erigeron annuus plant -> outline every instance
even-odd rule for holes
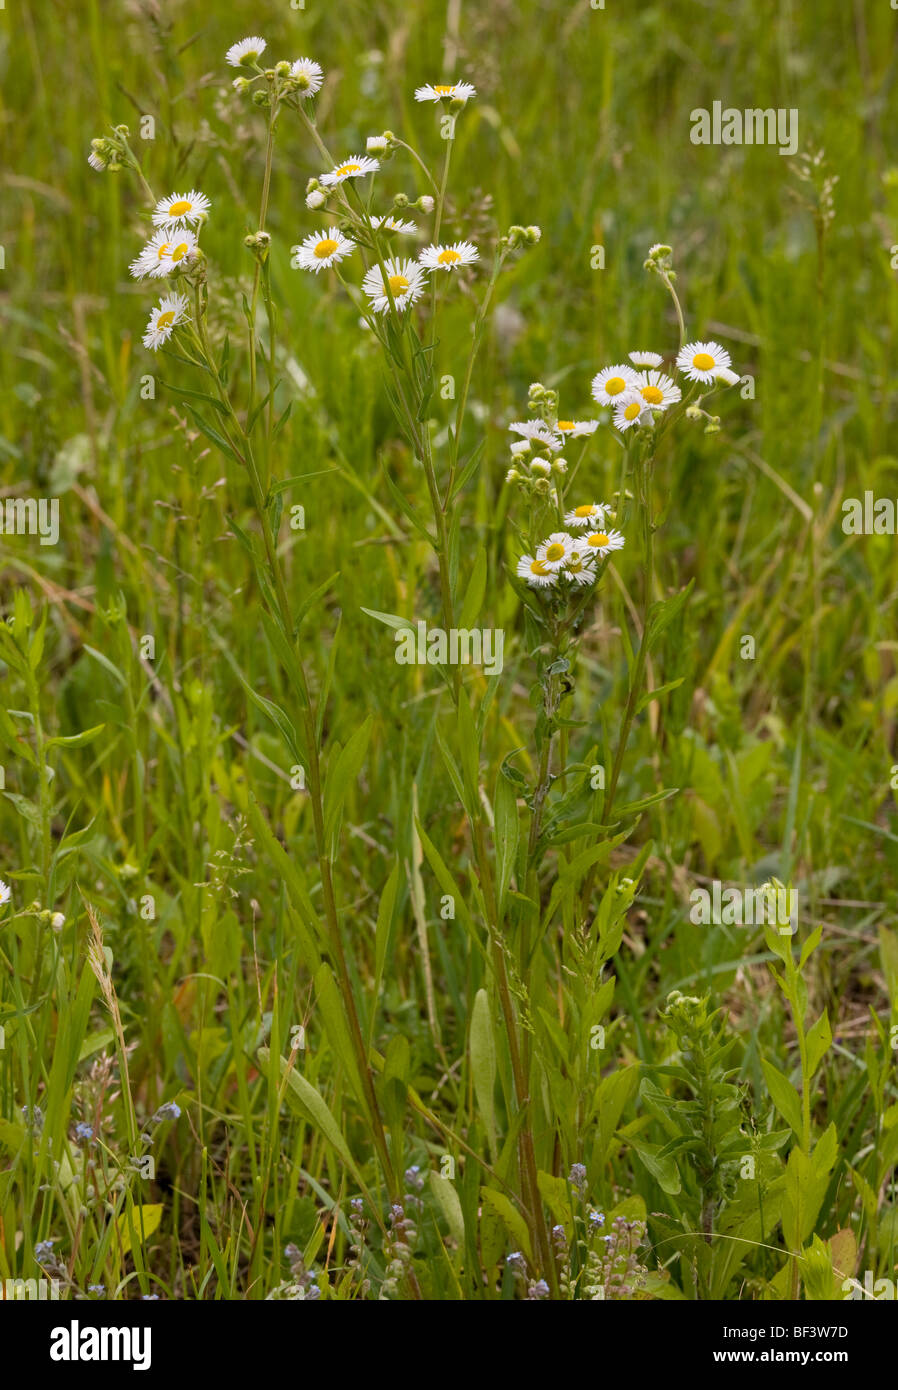
[[[94,169],[132,169],[152,207],[153,232],[130,266],[132,277],[168,286],[149,318],[143,341],[149,351],[170,353],[178,364],[176,392],[197,428],[246,475],[259,527],[255,537],[231,522],[253,565],[264,601],[263,625],[296,702],[296,718],[246,688],[307,774],[323,909],[345,1033],[358,1075],[365,1118],[390,1203],[397,1211],[403,1189],[375,1082],[375,1066],[346,958],[333,870],[338,849],[341,797],[364,760],[369,724],[330,759],[322,746],[327,687],[316,697],[299,641],[299,626],[315,595],[296,614],[292,607],[276,542],[283,498],[274,458],[285,413],[276,411],[281,328],[271,285],[268,207],[277,138],[287,120],[298,120],[320,165],[306,186],[306,206],[320,221],[291,247],[294,270],[337,278],[384,355],[389,400],[399,428],[424,477],[429,515],[385,472],[391,498],[409,526],[432,547],[438,574],[442,624],[447,632],[476,623],[485,595],[485,555],[468,576],[461,572],[461,505],[464,487],[482,461],[484,441],[465,449],[465,429],[478,354],[505,263],[540,239],[539,228],[514,225],[488,248],[442,235],[456,129],[476,91],[465,82],[418,87],[414,97],[437,108],[444,144],[441,169],[390,130],[368,138],[366,152],[334,157],[317,127],[313,102],[325,79],[321,66],[308,57],[263,67],[266,42],[255,35],[233,46],[225,57],[238,72],[233,87],[265,115],[265,155],[257,228],[244,238],[253,259],[252,286],[245,299],[248,381],[232,375],[230,341],[217,335],[214,275],[200,244],[212,203],[198,188],[157,198],[131,148],[125,126],[93,144],[90,161]],[[536,782],[532,786],[506,759],[490,807],[481,791],[479,768],[484,719],[476,720],[457,665],[443,675],[452,713],[455,745],[438,733],[441,755],[466,813],[477,874],[475,897],[509,1056],[518,1151],[514,1191],[529,1237],[530,1285],[558,1294],[558,1272],[542,1197],[560,1115],[534,1114],[548,1050],[531,1006],[535,976],[551,969],[546,927],[560,901],[580,936],[567,944],[569,959],[590,958],[606,1009],[611,995],[600,975],[612,952],[588,949],[620,924],[636,886],[612,878],[598,904],[593,902],[596,874],[646,802],[617,807],[616,796],[632,725],[645,703],[649,653],[686,595],[658,600],[654,572],[655,464],[667,436],[684,416],[717,427],[702,403],[709,392],[736,380],[727,352],[716,343],[687,342],[669,248],[657,245],[646,263],[671,292],[681,332],[678,353],[630,352],[629,363],[602,368],[591,384],[600,419],[559,418],[557,394],[537,383],[530,391],[530,421],[514,423],[508,484],[518,487],[527,512],[514,526],[522,549],[513,566],[524,606],[528,645],[537,658]],[[569,764],[570,711],[579,642],[612,556],[641,533],[642,617],[608,786],[583,785],[588,762]],[[462,275],[474,284],[470,345],[444,447],[438,450],[431,416],[441,369],[440,311]],[[596,500],[587,458],[601,437],[620,449],[619,486],[608,501]],[[425,185],[425,193],[380,195],[381,177],[392,162]],[[444,890],[461,895],[439,851],[418,825],[425,854]],[[590,846],[569,862],[580,867],[560,897],[554,892],[567,866],[558,846]],[[281,869],[284,852],[250,806],[251,825]],[[572,1016],[591,1026],[602,1015],[574,991]],[[418,1109],[463,1151],[463,1139],[419,1104]],[[294,1058],[281,1062],[281,1094],[295,1081]],[[320,994],[331,986],[330,965],[319,962],[315,979]],[[386,1233],[386,1211],[372,1203],[373,1217]],[[415,255],[401,249],[426,236],[429,243]],[[685,397],[673,374],[676,368],[688,383]],[[394,627],[404,619],[374,613]]]

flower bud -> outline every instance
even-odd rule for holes
[[[306,197],[306,206],[311,209],[315,209],[320,207],[326,202],[326,194],[320,189],[317,188],[310,191]]]
[[[367,136],[366,149],[368,153],[378,153],[386,151],[388,146],[387,139],[383,135],[379,136]]]
[[[417,201],[416,206],[422,211],[429,214],[433,211],[435,204],[434,198],[430,195],[422,195]]]

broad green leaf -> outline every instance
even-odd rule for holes
[[[763,1070],[773,1102],[777,1110],[791,1127],[800,1141],[803,1137],[803,1126],[801,1098],[786,1076],[769,1061],[762,1059]]]

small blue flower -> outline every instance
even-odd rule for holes
[[[605,1222],[605,1214],[591,1209],[588,1216],[588,1221],[591,1232],[594,1232],[604,1226]]]
[[[167,1118],[178,1119],[182,1113],[180,1107],[174,1102],[169,1102],[162,1105],[155,1113],[152,1118],[154,1123],[160,1123]]]
[[[541,1279],[530,1285],[527,1295],[528,1300],[542,1300],[548,1298],[549,1294],[549,1286],[545,1280]]]
[[[52,1249],[55,1243],[55,1239],[50,1239],[36,1244],[34,1248],[34,1257],[38,1262],[46,1260],[52,1257]]]
[[[77,1139],[83,1141],[87,1142],[92,1140],[94,1136],[94,1131],[92,1126],[83,1122],[79,1122],[75,1127],[75,1134]]]
[[[106,1292],[104,1284],[92,1284],[88,1286],[88,1292],[93,1294],[100,1298],[105,1298]]]
[[[142,1295],[141,1297],[142,1301],[159,1301],[160,1297],[158,1294],[149,1294],[147,1295]]]

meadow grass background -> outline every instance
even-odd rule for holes
[[[795,1025],[771,978],[760,932],[690,924],[688,890],[714,879],[751,885],[774,875],[802,890],[802,935],[822,923],[822,942],[806,972],[810,1018],[827,1010],[835,1034],[811,1096],[815,1134],[835,1122],[840,1146],[813,1229],[825,1241],[850,1227],[870,1269],[894,1271],[897,1206],[880,1164],[895,1105],[893,1055],[870,1021],[898,1022],[894,791],[898,569],[894,536],[846,537],[840,525],[844,497],[898,496],[892,392],[898,301],[889,248],[898,241],[894,13],[886,1],[619,5],[411,0],[404,4],[142,4],[10,0],[1,16],[0,480],[3,495],[60,497],[60,544],[0,536],[3,615],[23,593],[46,618],[44,650],[32,678],[3,669],[4,728],[1,873],[13,889],[0,929],[0,1277],[38,1274],[35,1244],[50,1240],[75,1293],[103,1283],[110,1297],[264,1298],[289,1278],[289,1241],[346,1297],[347,1202],[359,1189],[341,1156],[260,1067],[259,1045],[286,1057],[295,1024],[308,1033],[299,1065],[326,1098],[368,1183],[377,1182],[346,1076],[325,1033],[299,943],[299,914],[246,816],[253,797],[278,835],[314,912],[319,894],[306,795],[290,788],[290,756],[237,677],[281,705],[290,698],[260,626],[260,593],[231,523],[252,527],[249,491],[161,385],[177,365],[139,343],[152,296],[126,274],[143,236],[138,189],[125,173],[98,175],[86,165],[90,138],[152,113],[156,140],[136,143],[156,193],[200,187],[214,205],[204,237],[219,328],[238,344],[262,168],[262,116],[232,94],[224,49],[248,32],[265,35],[272,57],[315,57],[328,73],[317,116],[330,148],[347,154],[387,127],[436,160],[440,144],[435,113],[412,99],[420,82],[467,78],[479,92],[459,124],[446,233],[486,245],[511,223],[539,224],[543,239],[506,272],[475,377],[466,449],[486,437],[481,466],[464,491],[461,572],[486,549],[488,621],[506,632],[505,669],[484,724],[483,786],[490,797],[501,760],[531,743],[533,672],[508,568],[517,554],[506,520],[507,421],[521,418],[532,380],[560,389],[565,415],[589,416],[591,375],[633,349],[677,346],[672,304],[642,263],[652,242],[671,243],[690,336],[718,338],[756,384],[755,400],[728,399],[718,435],[683,425],[655,481],[668,515],[657,539],[658,597],[695,582],[689,604],[655,657],[656,682],[683,682],[637,721],[621,784],[628,803],[665,785],[680,794],[649,809],[614,862],[622,868],[650,841],[650,858],[615,961],[617,1020],[603,1071],[665,1059],[674,1046],[657,1013],[674,987],[724,1007],[748,1124],[775,1129],[762,1058],[795,1078]],[[423,486],[388,410],[381,357],[334,281],[290,270],[288,249],[320,224],[303,199],[318,159],[298,124],[282,121],[271,189],[272,279],[282,313],[279,409],[293,401],[274,462],[307,524],[279,534],[294,603],[340,572],[302,628],[312,682],[320,689],[339,633],[325,717],[326,746],[374,718],[365,764],[349,794],[337,869],[341,920],[362,1015],[380,1054],[405,1038],[409,1084],[475,1151],[486,1151],[468,1063],[469,1014],[484,968],[461,923],[439,918],[441,890],[419,849],[414,814],[463,884],[471,870],[464,816],[434,746],[446,692],[428,669],[396,666],[392,636],[361,607],[438,620],[434,556],[397,515],[382,468],[413,498]],[[541,1167],[557,1178],[584,1160],[597,1207],[669,1214],[672,1201],[627,1143],[627,1134],[663,1143],[663,1127],[632,1093],[601,1163],[575,1100],[563,1132],[545,1136]],[[713,104],[799,108],[800,149],[823,149],[836,185],[834,218],[821,245],[792,162],[770,148],[692,146],[689,112]],[[584,640],[574,705],[579,748],[613,748],[626,674],[626,595],[636,573],[636,545],[623,551]],[[451,1208],[425,1188],[416,1265],[427,1297],[512,1297],[514,1282],[497,1274],[515,1231],[491,1233],[490,1280],[470,1274],[478,1165],[456,1152],[467,1231],[458,1254]],[[102,923],[127,1052],[133,1115],[125,1102],[113,1024],[87,962],[88,903]],[[390,1132],[405,1164],[439,1169],[446,1139],[405,1107]],[[784,1296],[782,1251],[756,1251],[718,1296]],[[105,726],[89,744],[52,748],[50,858],[43,840],[35,713],[47,738]],[[461,372],[473,306],[462,291],[443,310],[441,370]],[[376,913],[394,863],[400,866],[379,999],[374,997]],[[617,486],[616,454],[600,434],[582,474],[598,499]],[[126,1174],[139,1132],[153,1132],[154,1182]],[[399,158],[382,176],[389,190],[426,191]],[[867,1039],[883,1065],[885,1106],[876,1104]],[[175,1101],[181,1117],[150,1124],[160,1104]],[[151,1208],[143,1241],[128,1212]],[[464,672],[475,709],[486,681]],[[76,1122],[95,1128],[93,1145],[74,1141]],[[155,400],[140,398],[144,374],[157,377]],[[756,659],[740,659],[742,635],[755,637]],[[155,637],[155,660],[139,659],[144,634]],[[41,920],[40,909],[65,913],[61,930]],[[551,974],[538,1006],[555,1008]]]

